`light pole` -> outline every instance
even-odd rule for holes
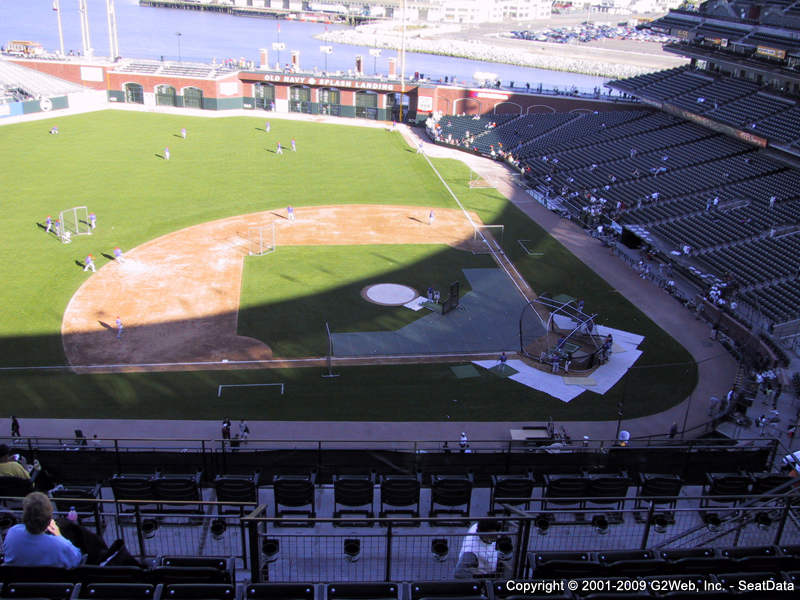
[[[182,33],[180,32],[176,32],[177,41],[178,57],[178,63],[182,62],[181,57],[181,41]]]
[[[60,52],[62,57],[65,55],[64,46],[63,30],[62,25],[62,20],[60,8],[60,0],[54,0],[53,5],[53,9],[57,14],[57,20],[59,39],[60,48]]]
[[[324,69],[326,76],[327,74],[328,68],[327,63],[328,59],[328,55],[332,54],[333,50],[333,46],[320,46],[320,52],[324,54],[325,59],[325,69]]]
[[[374,61],[373,66],[373,74],[376,75],[377,73],[376,66],[377,62],[377,58],[381,56],[381,49],[377,49],[373,48],[374,49],[369,49],[369,54],[373,57]]]

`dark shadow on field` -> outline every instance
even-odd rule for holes
[[[156,153],[153,155],[157,158],[164,160],[166,160],[165,156],[164,155],[159,153]]]
[[[111,260],[115,260],[115,258],[113,256],[106,253],[101,253],[101,257],[102,256],[111,261]]]
[[[276,211],[272,211],[271,214],[277,217],[281,218],[285,220],[288,220],[288,215],[282,214],[281,213]]]
[[[197,419],[218,414],[217,387],[219,383],[286,381],[295,376],[302,379],[286,398],[257,405],[269,407],[265,419],[339,419],[376,417],[376,407],[405,406],[409,399],[424,399],[415,404],[413,420],[443,420],[443,406],[457,406],[473,419],[524,421],[555,419],[617,419],[617,403],[625,399],[626,419],[660,412],[687,398],[694,386],[696,369],[686,365],[687,352],[511,204],[495,216],[485,212],[486,197],[468,194],[465,181],[453,184],[466,209],[476,211],[487,224],[505,224],[504,250],[536,292],[563,293],[586,300],[587,309],[600,315],[598,322],[646,336],[637,366],[659,365],[629,373],[603,397],[586,391],[568,405],[510,380],[491,377],[456,381],[447,368],[400,367],[372,365],[356,372],[343,369],[341,378],[326,381],[319,377],[324,369],[249,371],[242,375],[205,370],[192,373],[140,373],[82,376],[33,372],[0,372],[0,383],[7,403],[30,403],[30,411],[48,414],[41,398],[58,397],[60,414],[86,406],[99,406],[127,417],[141,416],[140,401],[155,409],[173,399],[179,404],[167,410],[177,418],[197,399]],[[393,282],[424,290],[430,285],[443,291],[458,278],[465,293],[465,278],[454,270],[471,264],[480,268],[496,268],[489,256],[475,263],[471,254],[450,248],[425,257],[424,261],[402,260],[388,245],[370,250],[386,260],[386,269],[378,276],[364,276],[312,296],[303,290],[305,278],[318,272],[311,269],[295,272],[286,263],[271,275],[297,285],[298,296],[242,308],[233,313],[211,314],[191,320],[176,320],[126,327],[124,345],[113,339],[114,325],[98,319],[113,318],[113,309],[99,301],[91,321],[95,329],[62,336],[60,330],[50,335],[21,335],[0,337],[0,367],[62,364],[79,349],[89,363],[108,364],[142,362],[263,360],[267,343],[279,357],[324,356],[328,350],[326,320],[334,334],[367,331],[395,331],[416,317],[407,309],[372,305],[361,299],[360,290],[372,283]],[[226,350],[214,336],[203,337],[203,331],[216,331],[220,320],[230,323]],[[448,318],[464,313],[458,311],[432,320],[432,327],[446,326]],[[519,322],[520,314],[501,315],[497,310],[490,318]],[[526,247],[544,257],[529,256],[517,242],[526,239]],[[251,393],[243,407],[257,412]],[[402,411],[389,413],[392,420],[406,418]],[[335,268],[328,262],[316,261],[321,270]]]
[[[44,231],[47,229],[45,224],[38,222],[36,223],[37,227],[38,227]]]
[[[420,223],[423,224],[427,224],[427,221],[424,220],[417,217],[412,216],[408,216],[409,220],[415,221]]]
[[[84,267],[85,269],[86,263],[83,261],[81,261],[77,259],[74,261],[76,265],[83,269]]]
[[[180,138],[182,139],[184,137],[180,134],[173,134],[173,137]]]
[[[266,148],[265,147],[266,152],[273,153],[273,154],[277,154],[277,151],[272,149]]]

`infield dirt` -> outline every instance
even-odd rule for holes
[[[67,363],[74,366],[204,362],[208,361],[265,360],[273,358],[271,348],[261,340],[236,335],[244,257],[249,253],[249,229],[275,223],[277,247],[299,245],[423,244],[444,244],[469,250],[474,229],[461,210],[436,208],[434,223],[428,224],[429,207],[361,205],[295,207],[296,221],[289,222],[286,209],[244,215],[200,224],[165,235],[125,252],[125,263],[111,261],[89,277],[70,300],[62,321],[61,332]],[[122,336],[118,338],[114,320],[119,316],[123,324]],[[473,223],[482,224],[478,216],[471,212]]]

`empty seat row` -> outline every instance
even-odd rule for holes
[[[96,598],[104,600],[138,599],[147,600],[162,600],[170,598],[185,600],[235,600],[239,598],[254,600],[345,600],[418,600],[439,598],[453,600],[460,598],[475,600],[488,600],[491,596],[491,582],[444,581],[440,582],[400,583],[388,582],[364,583],[331,583],[327,584],[297,583],[267,583],[238,586],[231,584],[172,584],[162,585],[127,583],[91,583],[85,584],[65,582],[43,583],[26,582],[8,583],[3,586],[3,598],[45,598],[55,600],[83,599]]]
[[[716,549],[707,547],[654,550],[647,549],[599,552],[528,552],[526,566],[526,576],[542,578],[617,576],[633,577],[664,574],[725,573],[763,571],[774,572],[800,570],[800,548],[796,546],[761,546]]]
[[[63,582],[88,584],[93,583],[130,583],[159,585],[164,584],[200,583],[209,584],[231,584],[236,582],[235,563],[232,558],[222,557],[198,557],[164,556],[159,558],[148,568],[130,565],[120,566],[106,566],[86,565],[71,569],[65,569],[53,567],[33,567],[6,565],[0,565],[0,582],[8,583],[15,582],[34,581],[42,583]]]

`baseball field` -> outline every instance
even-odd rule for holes
[[[267,133],[264,118],[213,118],[106,111],[0,127],[4,218],[0,220],[3,317],[0,321],[0,411],[24,417],[164,418],[219,418],[227,414],[250,419],[522,421],[615,419],[617,402],[626,399],[626,418],[659,412],[683,400],[695,386],[697,374],[688,352],[493,189],[468,187],[469,169],[458,161],[434,160],[434,164],[466,208],[462,212],[424,159],[408,146],[397,131],[274,119]],[[585,392],[568,404],[481,369],[475,378],[458,379],[447,363],[423,360],[414,364],[367,364],[335,367],[339,378],[323,379],[324,366],[301,367],[299,360],[328,353],[327,322],[334,333],[397,331],[428,314],[364,301],[363,290],[375,283],[400,283],[421,292],[460,281],[462,297],[472,289],[466,273],[497,268],[490,256],[470,252],[473,227],[469,222],[504,225],[503,250],[535,292],[579,296],[603,324],[644,335],[643,354],[632,371],[604,396]],[[66,243],[44,229],[46,218],[78,205],[97,215],[97,228]],[[275,252],[252,257],[254,232],[270,237],[275,230]],[[286,358],[279,368],[227,368],[223,361],[260,361]],[[88,254],[93,255],[98,272],[83,271]],[[112,260],[115,246],[123,250],[125,262]],[[218,387],[270,383],[284,385],[249,387]],[[287,207],[293,206],[297,220],[289,221]],[[118,338],[117,317],[125,327]],[[57,124],[59,135],[47,134]]]

